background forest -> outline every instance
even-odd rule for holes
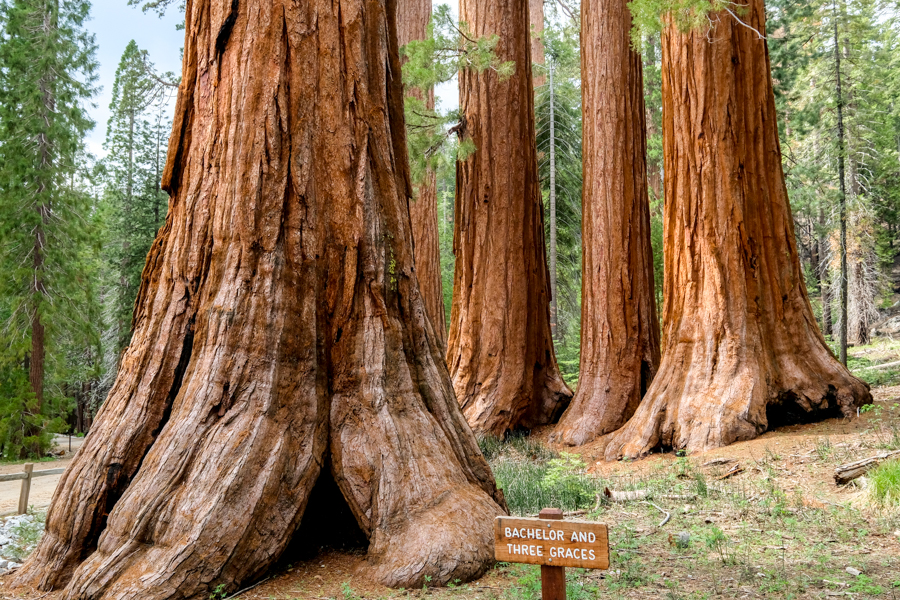
[[[122,353],[130,341],[132,313],[145,258],[166,216],[168,199],[159,184],[165,160],[178,75],[158,72],[148,55],[133,42],[124,49],[114,81],[109,123],[91,123],[86,108],[97,94],[96,45],[85,25],[92,7],[84,0],[60,1],[51,12],[32,0],[4,0],[0,20],[0,284],[0,451],[5,459],[43,454],[53,432],[85,432],[112,386]],[[878,324],[893,316],[900,226],[900,30],[896,3],[879,0],[768,0],[767,39],[773,73],[784,165],[807,286],[821,327],[838,354],[838,333],[845,322],[850,344],[866,344]],[[555,346],[562,374],[574,390],[578,381],[581,304],[581,103],[578,5],[547,0],[542,31],[533,31],[543,44],[544,62],[535,64],[535,118],[553,304]],[[413,173],[419,180],[432,170],[435,177],[444,304],[449,324],[454,269],[453,230],[456,159],[479,150],[458,144],[453,132],[460,118],[453,101],[438,103],[451,109],[433,111],[426,103],[406,103]],[[643,51],[652,237],[658,303],[662,306],[663,273],[662,104],[658,28],[641,14],[658,14],[650,0],[635,3],[636,43]],[[408,44],[405,74],[409,85],[425,89],[452,80],[463,61],[502,71],[509,66],[492,64],[490,39],[470,42],[448,6],[435,7],[430,40]],[[91,156],[84,139],[92,127],[106,128],[105,157]],[[841,278],[841,244],[847,248],[847,279]],[[847,284],[846,312],[842,310],[841,284]],[[846,233],[841,234],[841,206],[846,210]]]

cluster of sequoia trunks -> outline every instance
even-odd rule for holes
[[[517,62],[513,76],[501,80],[494,71],[460,73],[462,133],[478,150],[457,166],[454,296],[445,364],[433,175],[427,176],[412,207],[397,41],[421,37],[429,5],[419,1],[398,33],[396,0],[188,0],[183,73],[163,184],[172,197],[166,221],[147,259],[133,322],[133,341],[122,357],[120,373],[83,447],[57,487],[43,539],[15,580],[45,590],[65,587],[67,599],[99,600],[205,598],[221,585],[230,591],[265,574],[293,540],[317,481],[333,481],[368,542],[368,574],[387,585],[408,587],[478,577],[493,563],[492,520],[507,508],[472,432],[497,434],[556,421],[573,396],[559,374],[550,333],[549,288],[534,132],[529,1],[461,0],[461,16],[475,35],[499,34],[498,59]],[[801,274],[780,158],[770,71],[765,43],[763,0],[750,0],[743,25],[723,16],[713,36],[669,30],[663,36],[665,183],[665,330],[661,343],[653,294],[640,56],[630,48],[627,0],[583,0],[582,19],[585,166],[582,381],[555,434],[564,443],[581,444],[607,433],[607,457],[637,456],[659,447],[702,449],[753,437],[786,412],[848,414],[870,399],[868,389],[834,359],[816,325]]]
[[[586,0],[582,5],[584,140],[584,238],[585,242],[581,379],[575,400],[555,434],[563,442],[577,445],[614,430],[604,441],[607,459],[639,456],[658,448],[702,450],[756,437],[774,423],[822,415],[853,415],[859,405],[872,401],[867,385],[853,377],[832,354],[816,324],[805,287],[782,168],[769,59],[765,38],[764,0],[749,0],[740,18],[721,14],[713,33],[668,27],[662,37],[664,175],[665,179],[664,236],[665,273],[662,348],[659,352],[650,263],[640,59],[629,48],[630,19],[623,0]],[[586,41],[601,30],[603,53]]]

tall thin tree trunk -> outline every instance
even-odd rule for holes
[[[550,169],[549,196],[550,205],[549,210],[549,233],[550,237],[549,250],[549,269],[551,294],[550,305],[550,321],[551,335],[554,340],[558,340],[558,299],[557,284],[558,280],[557,265],[557,213],[556,180],[555,133],[555,106],[553,62],[551,60],[549,67],[550,116],[549,121],[550,130],[549,151],[549,165]]]
[[[554,437],[565,443],[577,446],[618,428],[634,413],[658,368],[660,355],[659,327],[654,294],[653,252],[651,247],[646,159],[645,120],[641,56],[631,48],[631,15],[626,0],[586,0],[582,1],[582,102],[584,109],[584,156],[582,304],[581,352],[579,385],[571,405],[562,418]]]
[[[838,136],[839,209],[840,232],[840,317],[839,346],[840,360],[842,364],[847,365],[848,302],[847,232],[846,184],[845,179],[845,149],[844,130],[840,43],[839,45],[837,2],[835,0],[833,7],[833,22],[836,83],[836,93]]]
[[[531,30],[530,29],[531,43],[531,64],[545,66],[545,52],[543,40],[544,22],[544,0],[528,0],[528,6]],[[543,86],[547,80],[544,69],[539,67],[533,78],[533,85],[535,88]]]
[[[159,114],[156,126],[156,140],[154,166],[154,187],[155,191],[154,200],[154,227],[156,230],[160,226],[161,208],[161,174],[159,168],[160,164],[162,140],[160,121],[161,117]]]
[[[726,13],[716,15],[714,32],[682,33],[670,26],[663,34],[663,77],[665,173],[665,326],[663,359],[656,377],[633,418],[612,436],[606,448],[606,458],[641,455],[659,447],[697,451],[755,437],[779,423],[817,415],[855,415],[858,407],[872,401],[867,385],[852,376],[831,354],[816,324],[806,292],[782,168],[770,67],[765,40],[754,31],[765,31],[764,0],[750,0],[742,24]]]
[[[415,198],[410,204],[410,211],[415,249],[415,268],[425,306],[440,347],[445,351],[447,334],[440,261],[440,242],[438,227],[436,173],[428,167],[420,184],[414,187]],[[425,38],[431,14],[431,0],[397,0],[397,17],[399,45],[404,46],[411,41]],[[406,93],[426,102],[427,109],[434,109],[434,90],[409,89]]]
[[[647,161],[647,176],[649,188],[653,195],[654,200],[662,197],[662,170],[661,172],[662,161],[658,159],[651,160],[648,156]],[[659,112],[659,108],[651,103],[646,105],[646,138],[651,138],[659,133],[657,125],[657,116]],[[646,45],[646,57],[645,68],[655,68],[658,56],[658,50],[657,43],[659,38],[655,35],[650,35],[647,40]]]
[[[43,282],[45,236],[43,224],[49,211],[43,204],[37,208],[42,220],[42,225],[35,230],[35,239],[33,251],[33,274],[32,294],[35,301],[32,308],[31,327],[31,347],[29,355],[29,383],[36,400],[36,404],[32,411],[36,415],[41,413],[44,397],[45,339],[45,332],[38,298],[43,295],[44,281]]]
[[[493,518],[504,512],[502,497],[456,402],[441,352],[430,331],[414,271],[408,201],[410,193],[394,2],[247,0],[231,3],[187,0],[184,66],[162,187],[172,195],[166,222],[149,253],[136,305],[135,332],[114,385],[92,431],[56,489],[42,540],[16,579],[46,589],[67,585],[66,598],[85,600],[167,600],[209,597],[220,585],[229,593],[264,574],[282,554],[300,524],[316,480],[334,480],[368,544],[367,575],[388,585],[410,587],[476,578],[493,563]]]
[[[463,70],[460,74],[460,105],[463,116],[463,135],[474,143],[475,152],[458,163],[454,233],[455,273],[448,350],[448,363],[458,399],[469,423],[476,432],[501,435],[510,430],[555,422],[572,396],[559,374],[550,331],[550,290],[537,164],[527,3],[505,0],[487,4],[474,0],[462,0],[459,13],[476,37],[497,33],[500,39],[495,51],[500,60],[516,62],[513,75],[502,81],[494,71]]]
[[[36,182],[36,197],[40,199],[35,208],[38,214],[38,224],[34,231],[34,240],[32,266],[31,347],[29,354],[29,383],[35,398],[35,405],[31,411],[32,415],[39,415],[43,409],[46,343],[46,332],[42,317],[43,305],[47,295],[45,279],[46,229],[49,223],[51,207],[48,197],[53,191],[52,172],[54,168],[53,155],[52,125],[55,120],[56,99],[55,88],[56,73],[48,72],[43,74],[40,83],[42,121],[45,125],[45,129],[38,137],[37,142],[40,159],[38,180]],[[44,13],[41,33],[49,40],[53,34],[56,24],[56,12],[49,2],[44,5]],[[27,434],[33,436],[41,432],[38,427],[31,425]],[[37,456],[40,452],[40,444],[36,444],[29,450]]]
[[[128,277],[128,253],[130,245],[129,229],[134,225],[132,221],[134,178],[134,148],[135,110],[133,106],[128,106],[129,125],[128,134],[128,153],[126,171],[126,185],[123,212],[122,233],[122,255],[120,261],[120,281],[119,285],[120,307],[118,323],[118,351],[123,350],[129,341],[131,320],[126,308],[132,305],[134,293]]]

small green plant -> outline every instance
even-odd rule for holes
[[[226,584],[220,584],[214,588],[212,593],[209,595],[210,600],[216,600],[225,598],[227,594],[226,589]]]
[[[817,438],[815,449],[817,455],[820,460],[825,461],[830,459],[834,452],[834,448],[829,438]]]
[[[868,474],[871,492],[876,502],[883,506],[893,506],[900,505],[900,460],[894,459],[880,464]]]
[[[731,549],[731,544],[729,539],[719,527],[713,526],[707,533],[705,538],[706,546],[717,553],[723,565],[734,564],[734,555]]]
[[[42,536],[44,529],[45,513],[37,513],[30,509],[28,513],[32,519],[23,519],[11,529],[11,541],[8,546],[4,548],[4,554],[17,562],[22,562],[34,549]]]
[[[586,463],[580,459],[579,455],[567,453],[561,453],[560,458],[549,460],[549,467],[541,483],[542,487],[547,490],[552,490],[577,508],[581,506],[585,506],[593,500],[592,488],[586,474]]]
[[[675,452],[679,458],[675,461],[674,468],[674,473],[677,479],[686,479],[690,478],[693,466],[686,456],[683,450],[679,450]]]
[[[695,484],[695,490],[698,496],[699,497],[704,498],[708,497],[709,493],[709,489],[707,484],[706,479],[703,473],[699,471],[697,471],[694,478]]]
[[[869,596],[876,596],[884,593],[884,588],[874,583],[870,577],[864,574],[860,574],[855,579],[855,580],[848,590],[851,593],[857,593]]]
[[[341,585],[341,592],[344,600],[357,600],[358,597],[348,582],[344,581]]]

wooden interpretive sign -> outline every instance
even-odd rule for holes
[[[605,570],[609,568],[608,527],[604,524],[582,521],[570,521],[542,518],[527,518],[497,517],[495,521],[495,556],[498,561],[521,563],[559,567],[570,567]]]

